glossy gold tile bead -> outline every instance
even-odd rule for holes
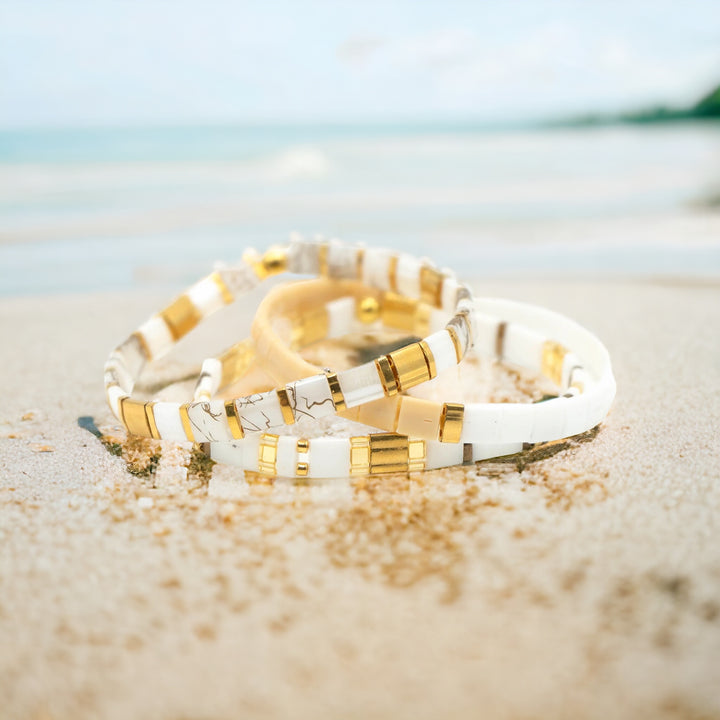
[[[222,298],[224,304],[227,305],[232,303],[234,299],[232,294],[223,279],[219,272],[213,272],[209,277],[218,289]]]
[[[303,438],[298,438],[296,445],[296,449],[298,453],[307,453],[310,447],[310,443],[309,439]]]
[[[396,379],[398,391],[403,391],[425,382],[436,376],[434,357],[426,343],[417,342],[395,351],[386,356]]]
[[[419,471],[425,469],[426,461],[426,444],[424,440],[418,439],[408,440],[408,471]]]
[[[437,269],[427,266],[422,266],[420,270],[420,288],[422,301],[435,307],[440,307],[441,303],[442,286],[444,278],[443,274]]]
[[[402,330],[408,332],[415,332],[416,317],[415,317],[418,304],[418,300],[390,292],[388,292],[383,295],[380,307],[380,315],[384,324],[395,329]]]
[[[370,474],[378,474],[394,472],[402,472],[408,470],[409,449],[407,436],[394,433],[378,433],[369,436],[369,447],[370,451],[369,470]]]
[[[358,320],[364,324],[371,324],[377,321],[380,316],[380,305],[377,299],[371,296],[368,296],[359,300],[356,306],[356,316]]]
[[[287,390],[286,388],[281,388],[276,390],[276,392],[280,406],[283,419],[286,425],[290,425],[295,423],[295,417],[290,402]]]
[[[152,437],[145,409],[145,403],[132,400],[128,398],[123,398],[120,402],[121,417],[126,428],[130,434],[145,437]]]
[[[376,359],[375,363],[381,383],[382,383],[385,396],[395,396],[398,392],[398,385],[397,380],[388,356],[383,356]]]
[[[268,433],[263,433],[260,437],[260,441],[258,449],[258,467],[260,472],[265,475],[275,476],[277,472],[277,461],[278,445],[279,435]]]
[[[268,277],[285,272],[287,268],[287,254],[285,249],[278,247],[271,247],[263,254],[261,262],[262,268],[264,273],[264,277]]]
[[[439,438],[440,442],[454,443],[458,443],[461,439],[464,415],[464,405],[455,403],[444,403],[440,423]]]
[[[309,469],[308,463],[304,462],[298,462],[296,465],[295,474],[300,477],[304,477],[308,475]]]
[[[397,277],[398,257],[394,255],[389,257],[388,266],[388,286],[389,290],[393,292],[397,292]]]
[[[147,421],[150,432],[151,437],[154,439],[160,439],[160,435],[157,426],[154,415],[154,402],[146,402],[144,406]]]
[[[553,382],[557,385],[561,385],[564,359],[567,352],[566,348],[562,345],[554,341],[548,340],[543,344],[542,351],[541,372]]]
[[[184,432],[188,441],[193,442],[195,441],[194,435],[191,422],[189,416],[188,410],[189,408],[189,404],[182,404],[179,409],[180,416]]]
[[[240,439],[244,437],[244,431],[240,422],[235,403],[235,400],[227,400],[224,405],[229,428],[233,438]]]
[[[354,437],[350,437],[350,474],[353,476],[369,474],[370,468],[370,440],[369,436],[358,436]]]
[[[344,396],[336,373],[332,372],[326,372],[326,375],[334,407],[337,412],[342,412],[346,407]]]
[[[182,295],[160,313],[174,340],[179,340],[197,325],[202,318],[200,313],[188,295]]]

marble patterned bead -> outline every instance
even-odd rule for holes
[[[291,407],[296,419],[305,418],[315,419],[334,414],[335,410],[329,385],[327,379],[324,375],[316,375],[288,384],[286,388]]]
[[[335,241],[331,241],[328,246],[327,254],[328,270],[329,277],[336,279],[355,279],[357,276],[357,269],[358,247]]]
[[[285,425],[280,404],[276,393],[273,391],[265,393],[258,393],[237,399],[235,403],[241,426],[246,433],[254,433],[261,432]]]
[[[319,253],[320,243],[303,240],[296,240],[290,243],[288,250],[288,270],[293,273],[306,275],[319,275],[320,271]]]
[[[193,432],[195,442],[227,442],[233,440],[226,418],[224,404],[222,400],[191,403],[188,408],[188,415]]]

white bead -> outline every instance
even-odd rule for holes
[[[307,418],[315,419],[333,414],[335,411],[331,393],[326,376],[322,375],[315,375],[287,385],[288,398],[296,419]]]
[[[381,290],[389,290],[389,269],[390,259],[393,254],[389,251],[385,249],[375,248],[366,248],[363,263],[363,283]]]
[[[167,325],[161,316],[155,315],[140,326],[139,331],[150,351],[152,358],[155,359],[163,355],[170,350],[175,342]]]
[[[107,388],[107,396],[109,404],[114,415],[118,420],[122,420],[120,408],[120,400],[128,396],[128,393],[117,386],[111,386]]]
[[[297,438],[292,436],[280,436],[278,439],[278,448],[276,466],[277,475],[283,477],[294,477],[296,468],[296,444]]]
[[[337,242],[339,241],[330,241],[328,248],[328,253],[327,257],[329,277],[337,279],[355,279],[357,275],[358,249],[356,246]]]
[[[179,405],[176,403],[162,402],[156,402],[153,407],[154,419],[161,439],[173,440],[179,442],[187,441],[179,412]]]
[[[319,438],[311,440],[309,450],[309,469],[308,476],[315,478],[336,478],[347,477],[350,472],[350,442],[344,438]]]
[[[441,305],[442,309],[448,312],[454,312],[457,305],[457,293],[459,285],[454,276],[445,275],[441,289]]]
[[[462,463],[463,459],[463,443],[457,443],[426,442],[426,468],[430,469],[450,466]]]
[[[337,338],[346,335],[351,329],[355,314],[355,303],[354,298],[346,297],[327,304],[328,320],[328,338]]]
[[[280,405],[276,392],[271,392],[253,394],[236,400],[236,407],[241,426],[246,433],[262,432],[267,431],[285,424]]]
[[[443,371],[457,366],[457,359],[455,347],[447,331],[443,329],[427,337],[425,341],[431,350],[435,364],[438,375]]]
[[[338,379],[347,407],[350,408],[383,397],[384,391],[374,362],[370,362],[348,370],[338,373]]]
[[[419,259],[404,253],[398,256],[397,273],[396,278],[398,293],[409,296],[417,299],[420,295],[420,269],[422,265]]]
[[[503,359],[510,363],[523,366],[533,372],[539,373],[541,371],[542,351],[544,340],[543,336],[517,323],[512,323],[507,325],[505,333],[503,355]]]
[[[486,358],[494,358],[496,354],[496,349],[497,335],[499,323],[497,317],[483,313],[474,312],[475,319],[474,323],[475,331],[473,350],[478,356]]]
[[[319,253],[320,243],[303,240],[295,240],[290,243],[288,250],[288,270],[293,273],[299,274],[318,275],[320,270],[319,263]]]
[[[224,306],[224,301],[217,283],[211,278],[204,278],[189,289],[187,293],[192,303],[200,312],[203,317],[207,317]]]

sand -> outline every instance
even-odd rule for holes
[[[531,300],[568,312],[602,336],[612,354],[619,390],[611,416],[596,437],[526,465],[492,464],[405,477],[312,484],[240,480],[236,471],[194,465],[185,477],[183,450],[163,445],[155,474],[111,453],[76,420],[91,415],[99,425],[111,423],[101,386],[101,367],[108,349],[166,298],[147,293],[1,300],[0,309],[0,717],[4,718],[169,718],[720,718],[720,282],[478,282],[478,292]]]

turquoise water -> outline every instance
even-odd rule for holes
[[[339,237],[413,251],[472,275],[526,272],[555,273],[716,275],[720,270],[720,216],[715,208],[720,190],[720,126],[690,124],[669,126],[536,130],[463,126],[146,128],[0,132],[0,294],[17,294],[120,289],[161,282],[176,285],[194,278],[218,259],[235,260],[247,245],[262,247],[285,239],[290,231]]]

